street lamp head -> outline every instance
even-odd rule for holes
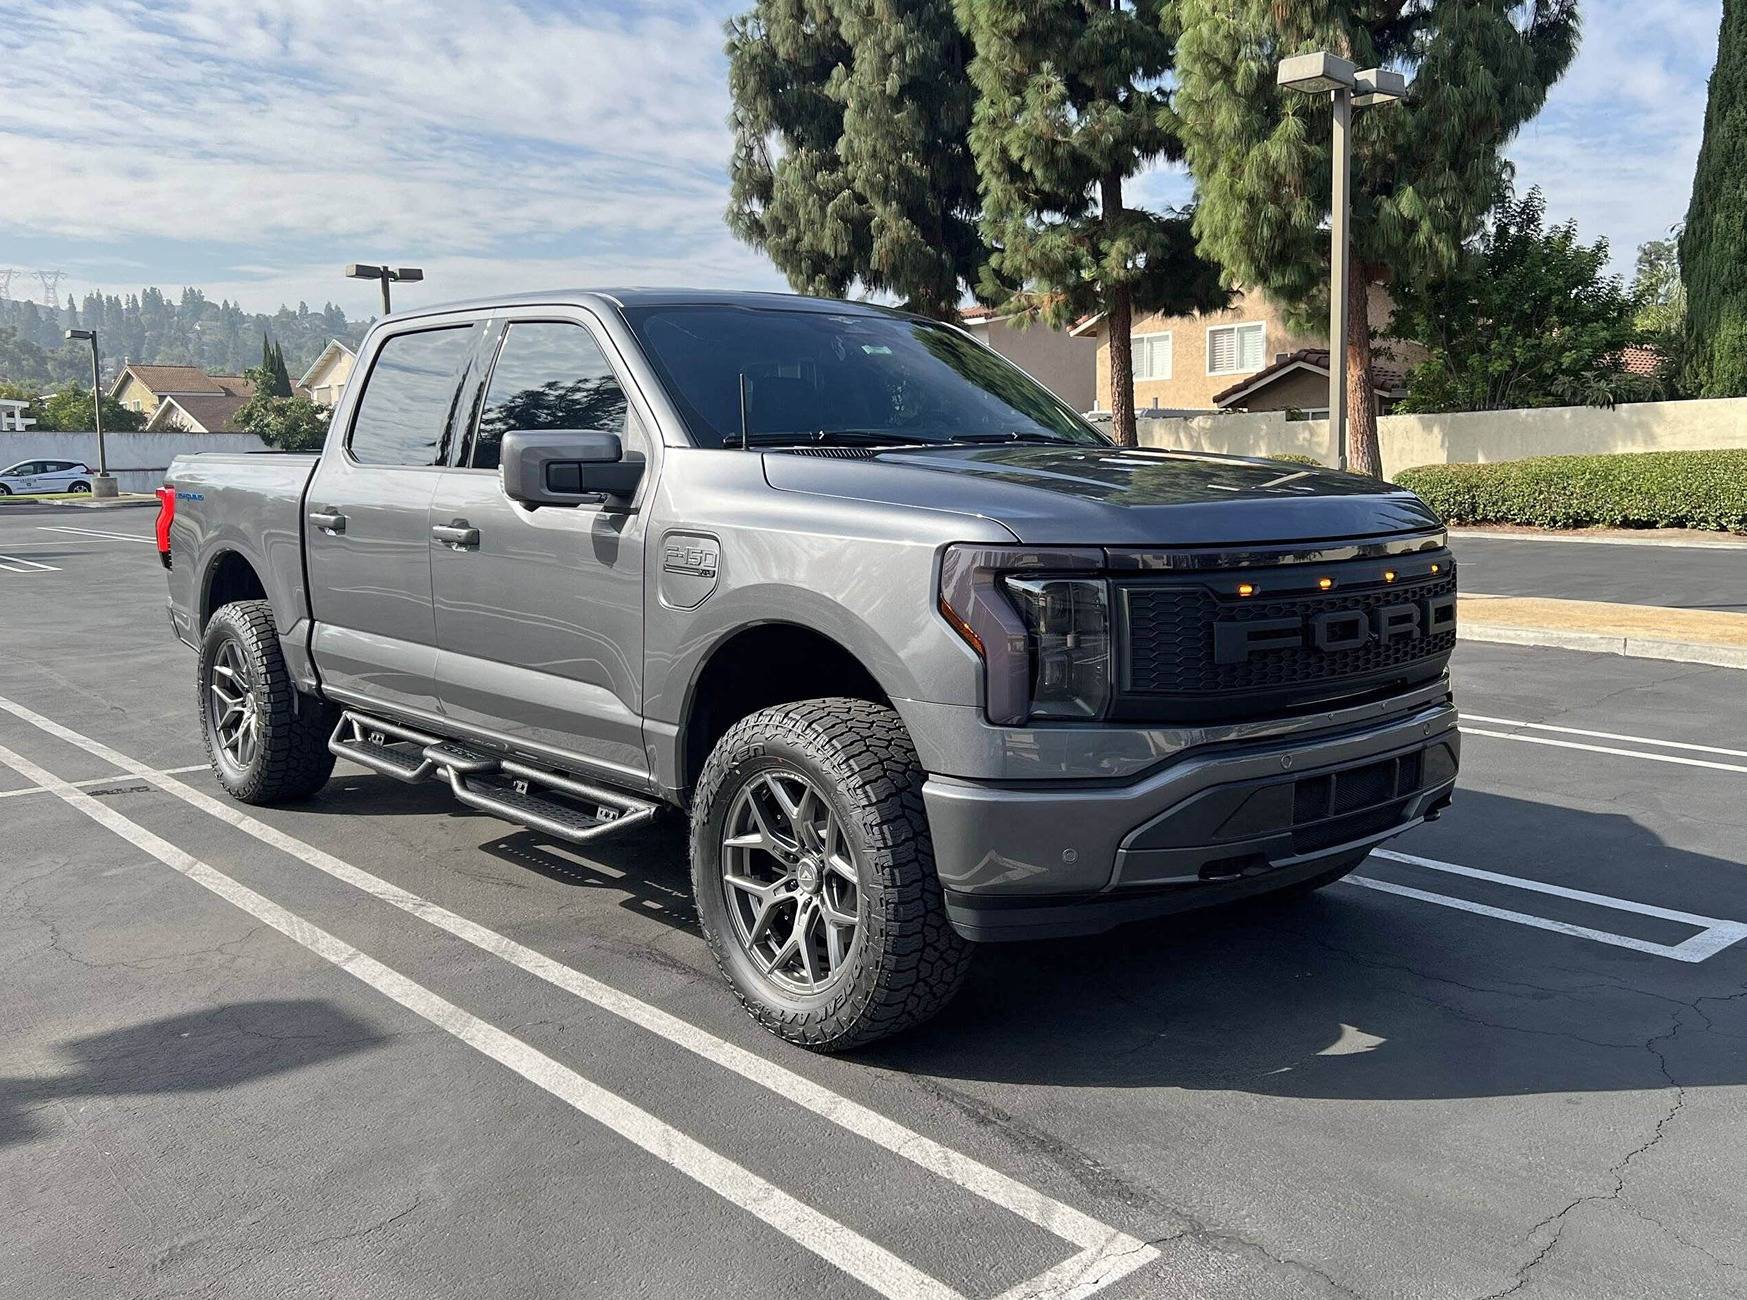
[[[1379,68],[1359,70],[1355,75],[1353,103],[1357,106],[1394,103],[1405,97],[1407,87],[1404,75],[1395,71]]]
[[[348,264],[345,269],[346,278],[367,279],[381,279],[386,268],[380,266],[363,264]]]
[[[81,329],[69,329],[65,331],[64,338],[68,341],[88,341],[96,338],[96,331]]]
[[[421,268],[405,267],[395,269],[392,273],[392,278],[397,281],[406,282],[416,282],[424,280],[424,274]]]
[[[1308,93],[1324,93],[1339,90],[1351,90],[1356,86],[1357,66],[1350,61],[1325,51],[1294,56],[1280,61],[1277,72],[1277,85],[1282,88]]]

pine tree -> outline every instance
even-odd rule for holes
[[[1388,66],[1408,73],[1412,85],[1405,103],[1359,109],[1353,119],[1352,247],[1347,335],[1349,462],[1359,473],[1380,474],[1371,350],[1370,286],[1425,284],[1455,267],[1463,244],[1501,195],[1510,169],[1500,150],[1541,106],[1574,54],[1577,36],[1576,0],[1421,0],[1411,5],[1352,0],[1313,5],[1280,5],[1271,0],[1179,0],[1176,107],[1198,191],[1195,226],[1202,251],[1222,264],[1234,283],[1260,288],[1302,326],[1327,313],[1331,111],[1327,99],[1276,88],[1277,63],[1291,54],[1326,49],[1363,67]]]
[[[1689,386],[1701,397],[1719,397],[1747,395],[1747,0],[1724,0],[1717,61],[1710,81],[1705,126],[1685,227],[1679,241],[1681,271],[1687,290],[1686,336],[1690,360]]]
[[[1110,351],[1114,432],[1126,446],[1136,443],[1130,331],[1135,310],[1160,309],[1175,313],[1224,305],[1216,275],[1195,258],[1187,217],[1138,210],[1125,204],[1124,183],[1148,163],[1182,157],[1164,79],[1172,64],[1172,42],[1162,18],[1165,0],[959,0],[958,15],[976,51],[969,70],[977,93],[970,143],[983,184],[983,233],[993,249],[990,272],[1021,288],[1008,300],[1019,314],[1060,328],[1088,312],[1103,311]]]
[[[751,11],[729,22],[727,45],[734,139],[728,224],[737,236],[768,255],[797,291],[840,298],[854,286],[896,296],[912,310],[949,320],[978,280],[987,256],[976,227],[977,183],[966,140],[971,94],[963,73],[968,47],[953,21],[949,0],[758,0]]]

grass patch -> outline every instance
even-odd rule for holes
[[[1419,495],[1450,524],[1509,524],[1560,529],[1592,527],[1635,528],[1684,528],[1747,533],[1747,449],[1542,457],[1489,464],[1456,464],[1425,466],[1400,472],[1394,481]]]

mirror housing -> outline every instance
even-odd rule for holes
[[[503,488],[508,497],[529,506],[573,506],[602,498],[627,500],[634,495],[646,467],[641,458],[626,459],[618,434],[578,430],[509,431],[501,441],[500,466]]]

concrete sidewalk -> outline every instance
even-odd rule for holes
[[[1539,646],[1747,669],[1747,614],[1579,600],[1473,594],[1459,597],[1458,638],[1464,640]]]

